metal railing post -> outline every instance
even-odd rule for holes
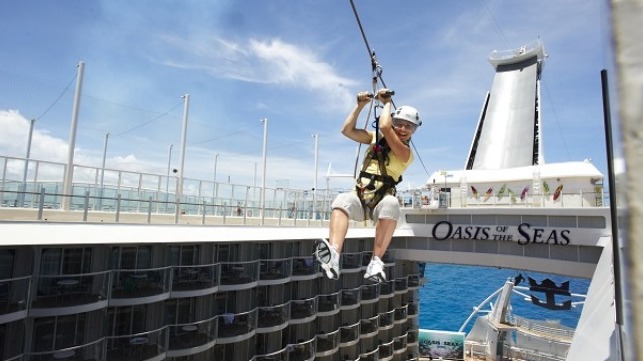
[[[88,190],[86,191],[85,192],[84,202],[83,211],[83,222],[86,222],[88,217],[89,196],[89,190]]]
[[[42,187],[40,192],[39,201],[38,212],[37,216],[37,220],[41,221],[43,218],[44,199],[45,197],[45,189],[46,188]]]
[[[121,198],[121,194],[119,193],[117,194],[116,203],[116,208],[115,219],[115,223],[119,223],[120,215]]]
[[[151,223],[152,205],[152,196],[150,196],[148,200],[148,206],[147,219],[147,223],[149,224]]]

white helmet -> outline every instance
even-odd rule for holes
[[[396,109],[392,116],[396,119],[399,119],[407,121],[419,126],[423,123],[420,120],[418,111],[414,108],[410,106],[401,106]]]

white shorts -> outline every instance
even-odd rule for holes
[[[365,219],[364,212],[361,202],[355,191],[352,192],[342,193],[336,197],[331,206],[332,209],[340,209],[344,211],[351,220],[361,221]],[[386,194],[383,198],[375,207],[373,210],[373,220],[384,219],[389,219],[398,220],[400,216],[400,209],[398,200],[394,195]]]

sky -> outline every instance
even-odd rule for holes
[[[491,51],[513,49],[540,39],[547,53],[542,80],[542,112],[544,153],[546,163],[591,159],[601,172],[607,173],[600,79],[601,68],[614,78],[608,3],[598,0],[519,0],[405,1],[353,0],[367,41],[363,37],[349,0],[320,1],[306,0],[183,1],[65,0],[56,1],[10,0],[0,2],[0,156],[25,157],[30,119],[35,119],[30,158],[66,163],[71,131],[72,110],[79,62],[85,63],[77,125],[74,162],[98,168],[106,155],[106,168],[165,174],[170,161],[172,169],[179,167],[184,109],[187,113],[184,177],[260,186],[263,173],[264,129],[266,133],[266,187],[286,186],[299,189],[324,188],[350,187],[353,172],[358,152],[357,144],[342,136],[339,130],[359,91],[373,89],[369,49],[375,52],[385,86],[395,91],[394,103],[417,107],[423,124],[413,136],[414,162],[405,173],[402,188],[421,187],[434,171],[463,169],[486,92],[490,91],[495,71],[487,60]],[[372,130],[366,109],[357,123]]]

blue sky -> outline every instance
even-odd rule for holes
[[[287,183],[292,187],[305,189],[313,187],[315,148],[313,134],[318,134],[319,184],[322,189],[330,163],[335,174],[352,174],[357,146],[338,132],[358,90],[371,90],[371,67],[366,49],[349,0],[323,1],[304,0],[178,1],[64,0],[60,1],[10,0],[0,2],[0,127],[0,155],[25,157],[29,118],[36,118],[31,158],[66,162],[77,64],[83,60],[85,69],[76,143],[75,163],[101,167],[105,133],[109,133],[106,168],[166,174],[169,146],[173,143],[172,168],[178,168],[184,93],[190,95],[185,171],[185,177],[212,180],[216,156],[217,181],[260,185],[264,118],[268,119],[266,186]],[[544,66],[542,101],[545,161],[549,163],[591,158],[601,172],[606,172],[599,70],[612,67],[608,4],[598,0],[533,0],[409,1],[354,0],[370,46],[375,50],[387,86],[396,90],[395,105],[414,105],[419,111],[424,124],[412,138],[418,155],[404,177],[404,187],[421,186],[433,171],[463,168],[484,97],[493,82],[494,70],[487,60],[490,51],[516,48],[540,38],[549,57]],[[350,186],[349,179],[332,179],[331,187]],[[358,124],[366,123],[365,111]]]

